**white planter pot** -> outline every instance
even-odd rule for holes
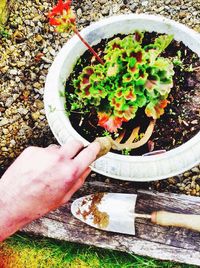
[[[179,174],[187,170],[200,163],[200,133],[184,144],[176,148],[159,155],[145,157],[143,156],[126,156],[113,153],[109,153],[103,157],[94,162],[92,166],[93,170],[101,174],[117,179],[133,181],[149,181],[162,179]],[[49,71],[46,82],[44,99],[47,118],[52,131],[60,144],[65,144],[68,140],[76,138],[82,141],[86,145],[89,143],[74,130],[64,110],[65,99],[60,93],[64,92],[65,83],[79,57],[86,51],[86,47],[81,42],[77,36],[73,36],[61,50],[55,59]],[[81,31],[81,35],[92,45],[95,45],[105,38],[109,38],[119,33],[128,34],[136,30],[147,31],[155,31],[159,33],[173,34],[175,39],[182,42],[200,56],[200,35],[194,31],[181,24],[165,18],[158,16],[139,14],[141,15],[131,14],[129,15],[122,15],[108,18],[93,24]]]

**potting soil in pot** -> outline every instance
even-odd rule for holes
[[[134,155],[141,155],[150,151],[157,150],[170,150],[184,143],[193,137],[200,129],[200,61],[198,56],[181,42],[173,40],[161,55],[163,57],[168,58],[173,60],[174,66],[173,87],[168,97],[169,103],[165,109],[165,113],[158,119],[157,119],[154,131],[148,143],[137,149],[131,151],[123,150],[122,152],[116,151],[116,153],[120,153]],[[66,82],[66,108],[69,113],[69,117],[72,125],[80,135],[90,142],[92,141],[97,137],[108,135],[108,132],[103,128],[98,125],[98,120],[95,106],[90,106],[79,109],[72,110],[71,108],[74,91],[73,80],[77,78],[85,67],[96,63],[92,54],[87,50],[81,57],[74,68],[74,70]],[[130,136],[131,132],[135,127],[140,126],[140,133],[145,132],[150,120],[146,115],[143,108],[142,108],[137,111],[136,117],[128,122],[124,122],[119,133],[125,130],[125,139]],[[116,37],[124,38],[126,36],[118,35],[106,40],[102,40],[98,45],[94,46],[95,52],[96,50],[102,59],[103,57],[103,52],[106,45],[109,41]],[[157,33],[149,33],[145,32],[142,44],[144,46],[152,43],[158,35]],[[112,134],[113,139],[116,134]]]

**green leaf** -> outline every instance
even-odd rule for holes
[[[108,77],[112,76],[116,76],[118,74],[119,70],[119,66],[116,62],[115,64],[109,66],[107,70],[107,75]]]
[[[156,47],[156,48],[159,52],[159,54],[165,50],[169,45],[172,41],[173,39],[173,35],[162,35],[158,37],[157,37],[154,42],[154,44]]]
[[[133,82],[133,78],[131,74],[129,73],[127,73],[123,75],[122,78],[122,82],[125,83],[130,83],[132,80]]]
[[[147,99],[145,95],[137,95],[136,102],[134,102],[138,105],[137,106],[141,108],[146,105]]]

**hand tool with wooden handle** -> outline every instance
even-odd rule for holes
[[[97,137],[94,141],[99,142],[101,149],[97,157],[98,158],[104,155],[110,151],[112,147],[112,149],[122,151],[120,150],[126,149],[130,149],[130,150],[138,148],[142,146],[146,143],[147,143],[151,136],[153,132],[156,121],[157,120],[151,120],[143,136],[140,140],[136,141],[135,140],[137,137],[138,139],[140,127],[137,127],[133,129],[129,137],[126,141],[127,142],[122,142],[124,138],[125,134],[125,131],[120,134],[116,139],[114,139],[110,136],[101,137]]]
[[[137,194],[106,193],[98,193],[86,196],[85,196],[78,199],[73,202],[71,208],[72,213],[75,217],[91,226],[104,230],[108,231],[128,234],[135,235],[135,217],[150,219],[152,223],[158,224],[164,226],[173,226],[186,228],[191,229],[196,231],[200,231],[200,215],[185,214],[181,214],[164,211],[153,211],[150,215],[146,214],[139,214],[135,213],[135,209]]]

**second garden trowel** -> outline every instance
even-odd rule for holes
[[[150,214],[141,214],[135,213],[135,210],[137,195],[135,194],[107,193],[98,193],[79,198],[72,203],[71,210],[73,215],[80,220],[96,228],[108,231],[127,234],[135,235],[135,217],[150,219],[152,223],[158,224],[164,226],[174,226],[188,228],[196,231],[200,231],[200,215],[184,214],[173,213],[165,211],[155,211]]]

